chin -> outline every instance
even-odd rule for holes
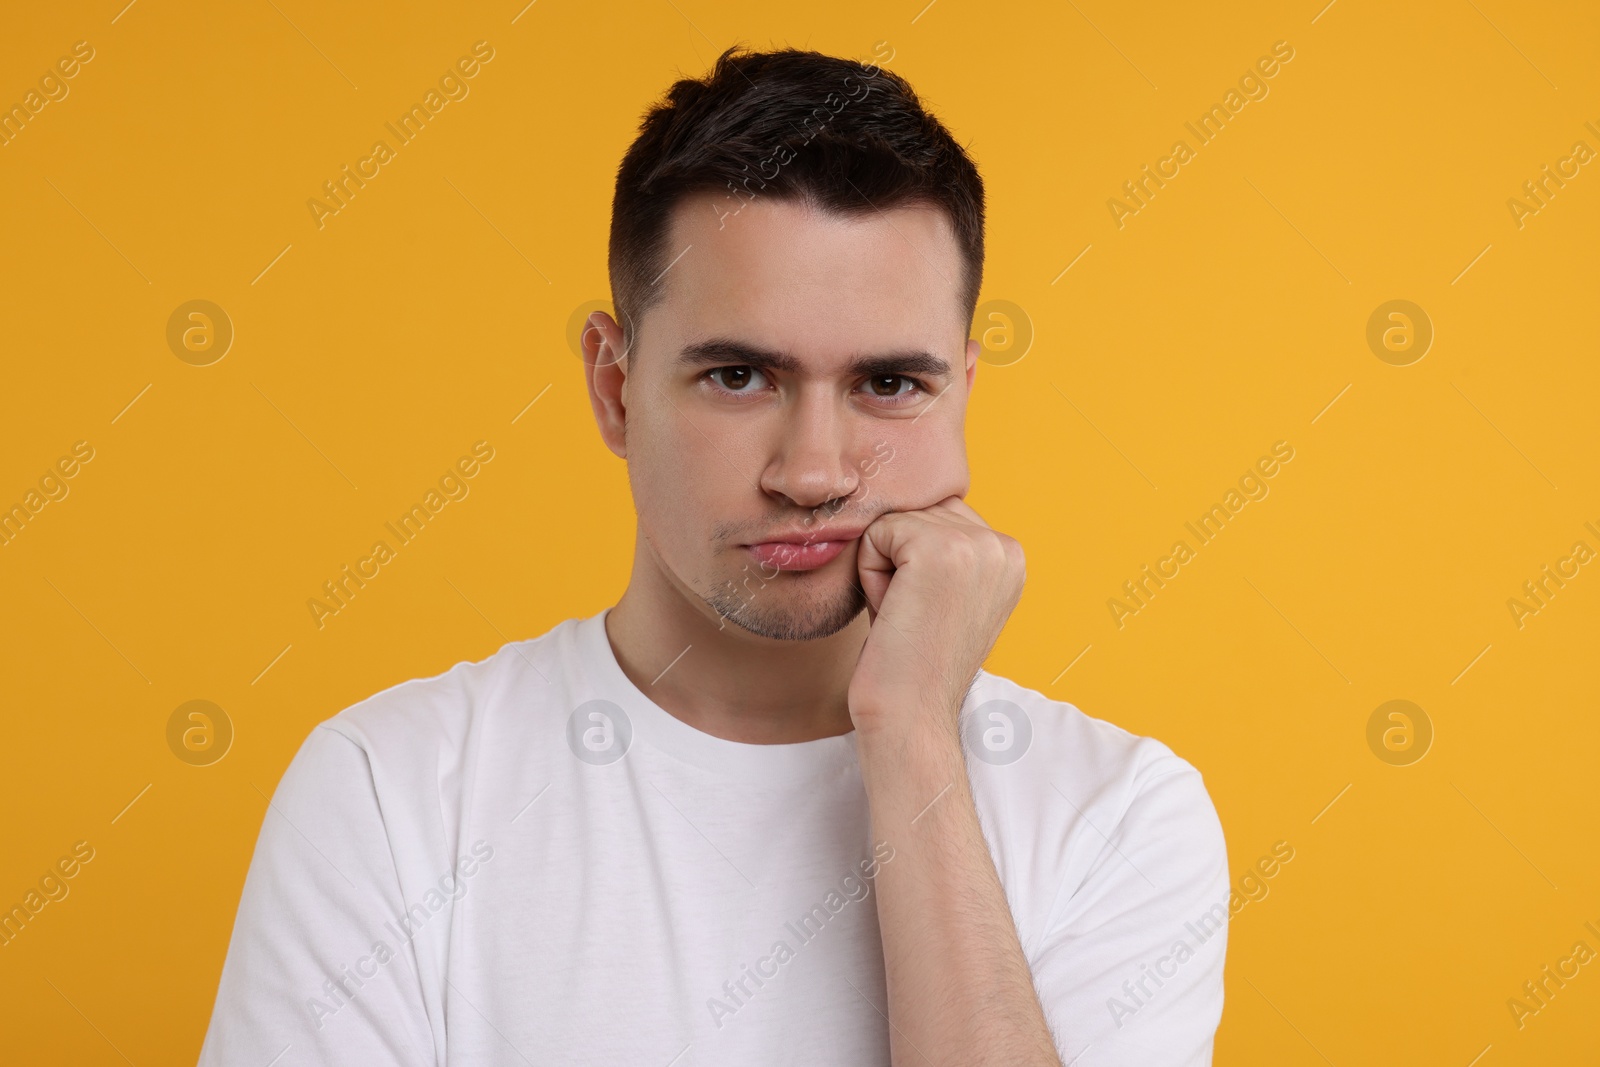
[[[779,590],[774,583],[784,581],[784,575],[759,587],[737,589],[730,585],[702,599],[726,622],[757,636],[775,640],[815,640],[832,636],[847,627],[868,606],[864,594],[854,582],[841,582],[836,589],[796,596],[792,589]]]

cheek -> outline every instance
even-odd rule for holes
[[[964,440],[959,430],[927,425],[926,418],[902,428],[891,425],[876,433],[861,455],[867,466],[862,472],[863,492],[881,506],[891,506],[896,510],[915,510],[928,507],[952,495],[964,496],[971,485]]]
[[[712,524],[722,517],[748,510],[747,500],[742,509],[736,504],[751,493],[749,483],[735,466],[742,458],[707,420],[697,420],[700,429],[669,407],[665,417],[653,410],[630,422],[628,472],[635,508],[656,549],[677,564],[688,563],[688,555],[704,552]]]

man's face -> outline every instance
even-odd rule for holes
[[[669,239],[664,299],[645,314],[634,349],[613,368],[621,333],[604,313],[596,316],[614,351],[600,351],[590,387],[608,444],[627,459],[643,551],[675,589],[706,604],[707,616],[771,639],[814,639],[837,633],[867,605],[855,571],[861,531],[884,512],[919,510],[970,488],[962,425],[978,353],[958,294],[963,271],[959,247],[944,212],[920,205],[847,218],[812,210],[798,202],[758,197],[733,216],[721,195],[703,194],[679,203]],[[603,394],[614,395],[609,426]]]

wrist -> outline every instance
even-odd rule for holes
[[[849,714],[856,729],[866,734],[894,736],[919,733],[936,726],[945,726],[954,731],[962,702],[930,686],[912,688],[869,690],[853,686],[848,697]]]
[[[883,785],[895,786],[902,784],[918,790],[935,780],[945,781],[958,772],[965,776],[965,761],[956,717],[941,710],[905,708],[893,714],[875,712],[854,714],[857,753],[864,784],[870,792]]]

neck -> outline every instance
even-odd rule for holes
[[[642,693],[674,717],[703,732],[722,739],[751,744],[790,744],[843,734],[853,729],[848,706],[848,687],[867,634],[868,620],[865,612],[830,637],[804,641],[778,640],[759,636],[723,619],[703,600],[668,576],[645,542],[640,537],[629,587],[606,617],[606,633],[619,666]]]

